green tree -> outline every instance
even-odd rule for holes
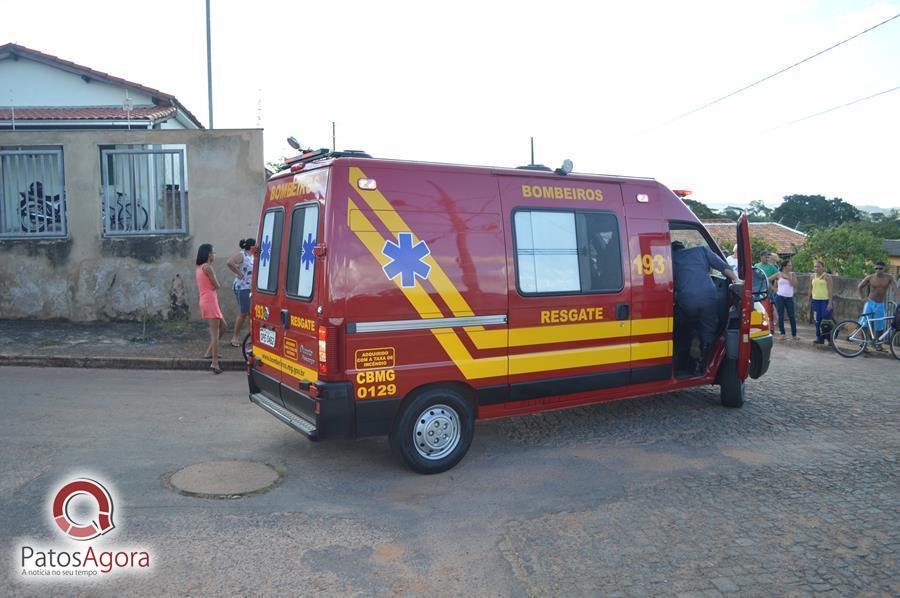
[[[773,209],[768,207],[760,200],[750,201],[748,212],[750,220],[756,222],[766,222],[771,220]]]
[[[815,227],[823,229],[839,225],[848,222],[858,222],[862,216],[860,210],[838,198],[828,199],[820,195],[791,195],[784,197],[784,202],[772,211],[771,218],[775,221],[790,227],[806,232]]]
[[[829,228],[812,230],[804,244],[794,258],[794,270],[801,272],[812,272],[814,259],[822,259],[828,269],[843,276],[861,278],[872,271],[872,267],[876,261],[888,259],[882,248],[882,239],[871,232],[862,228],[857,224],[843,224],[844,225]]]
[[[762,251],[766,251],[770,253],[777,253],[777,249],[775,245],[759,237],[751,235],[750,239],[751,243],[751,250],[752,260],[754,264],[758,262],[758,257]]]
[[[764,239],[757,237],[751,235],[751,249],[752,263],[757,263],[759,254],[763,251],[776,252],[776,247]],[[719,236],[714,239],[720,247],[730,255],[735,244],[734,237],[727,238]]]
[[[743,208],[733,206],[729,206],[724,209],[722,213],[724,217],[736,222],[737,220],[744,211]]]
[[[878,213],[866,215],[865,220],[857,224],[860,230],[866,230],[883,239],[900,239],[900,211],[893,209],[885,214]]]
[[[682,200],[697,217],[702,220],[705,219],[720,218],[721,214],[710,208],[701,202],[685,197]]]

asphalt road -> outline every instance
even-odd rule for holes
[[[898,476],[900,363],[882,359],[855,359],[779,344],[771,372],[748,388],[748,402],[741,411],[721,408],[714,387],[534,416],[479,423],[472,448],[460,466],[441,476],[419,476],[394,461],[383,438],[337,443],[311,443],[247,401],[243,375],[227,373],[0,368],[0,546],[6,566],[0,567],[0,588],[20,595],[88,594],[473,595],[653,595],[900,594],[900,480]],[[71,476],[87,473],[109,481],[115,493],[117,528],[108,536],[110,543],[151,548],[155,566],[151,573],[66,585],[26,585],[15,570],[21,538],[55,541],[59,535],[48,514],[49,497]],[[284,473],[283,483],[265,494],[233,500],[214,500],[178,495],[165,487],[164,476],[185,466],[227,458],[271,463]]]

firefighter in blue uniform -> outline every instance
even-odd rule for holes
[[[706,357],[715,337],[719,321],[717,310],[717,290],[710,276],[710,269],[719,271],[733,283],[739,280],[736,274],[724,260],[705,246],[686,248],[681,241],[671,242],[675,292],[676,324],[691,332],[687,335],[688,345],[695,334],[699,334],[701,355],[694,367],[694,374],[703,374],[706,369]]]

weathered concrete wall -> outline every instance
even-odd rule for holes
[[[194,275],[196,251],[200,244],[213,243],[217,254],[216,271],[222,286],[218,300],[230,324],[238,313],[231,287],[233,276],[223,264],[238,250],[239,239],[256,235],[265,184],[262,130],[225,130],[203,131],[181,130],[133,131],[50,131],[0,132],[0,146],[62,145],[64,156],[68,235],[66,239],[0,239],[0,319],[63,319],[79,321],[140,319],[146,315],[169,318],[186,311],[192,319],[199,318],[197,290]],[[152,235],[124,238],[102,237],[100,144],[185,144],[188,175],[188,233],[184,235]]]
[[[862,311],[865,301],[859,298],[858,285],[861,279],[834,276],[832,285],[835,319],[839,321],[845,319],[856,319]],[[809,321],[810,311],[811,274],[797,274],[797,288],[795,299],[798,320]]]

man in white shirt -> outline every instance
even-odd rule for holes
[[[726,259],[727,264],[731,267],[732,270],[737,271],[737,265],[738,267],[736,252],[737,254],[738,246],[739,245],[735,244],[731,253]]]

